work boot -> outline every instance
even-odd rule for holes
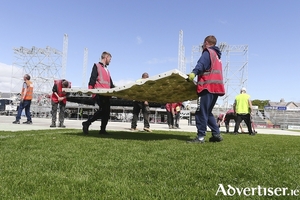
[[[89,133],[89,129],[88,131],[90,124],[88,121],[84,121],[86,122],[82,122],[82,127],[83,133],[87,135]]]
[[[109,133],[105,130],[101,130],[100,129],[99,134],[108,135]]]
[[[145,127],[143,130],[147,132],[151,132],[153,131],[149,128]]]
[[[57,124],[53,123],[49,126],[52,128],[56,127],[56,125]]]
[[[62,128],[66,128],[66,126],[62,123],[60,123],[58,127]]]
[[[215,136],[211,136],[213,137],[209,138],[209,142],[220,142],[224,139],[220,136],[222,135],[217,135]]]

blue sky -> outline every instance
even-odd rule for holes
[[[109,51],[113,57],[109,69],[114,82],[119,86],[139,79],[143,72],[147,72],[152,76],[177,68],[178,64],[178,45],[179,31],[183,30],[184,34],[183,43],[185,47],[185,56],[190,59],[193,46],[200,44],[207,35],[215,35],[219,42],[225,42],[229,45],[248,45],[248,71],[247,92],[251,95],[251,99],[278,101],[283,98],[287,101],[300,102],[298,82],[300,71],[299,57],[300,35],[300,1],[296,0],[253,0],[249,1],[243,0],[209,1],[197,0],[111,0],[107,1],[99,0],[45,0],[41,1],[1,0],[0,15],[1,26],[0,37],[0,59],[1,67],[0,78],[2,87],[9,73],[3,73],[8,65],[12,65],[14,58],[13,48],[23,47],[30,48],[34,46],[41,48],[48,46],[63,51],[63,35],[68,33],[68,53],[66,78],[71,81],[73,86],[82,86],[84,48],[88,48],[88,62],[85,82],[87,82],[94,62],[98,62],[102,51]],[[187,63],[187,73],[190,72],[190,63]]]

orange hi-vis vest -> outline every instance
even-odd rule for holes
[[[103,67],[105,66],[103,66],[99,63],[95,63],[97,67],[98,75],[95,86],[93,87],[95,88],[99,88],[110,89],[111,87],[110,74],[108,70]]]
[[[219,94],[217,95],[222,96],[225,94],[225,90],[223,82],[222,67],[222,63],[217,54],[214,50],[208,48],[205,50],[208,50],[210,55],[211,62],[211,66],[209,70],[204,72],[202,75],[198,75],[197,93],[199,93],[206,89],[207,90],[211,93],[214,94]]]
[[[25,95],[24,100],[32,100],[33,96],[33,85],[31,81],[27,80],[25,82],[27,86],[27,91]],[[22,88],[22,92],[21,93],[22,97],[24,96],[25,88]]]
[[[65,97],[66,95],[66,93],[62,91],[62,81],[64,80],[54,80],[54,84],[58,85],[57,86],[57,93],[59,97]],[[52,94],[51,98],[53,102],[58,103],[59,101],[58,102],[58,97],[54,94],[56,93],[52,93]],[[62,100],[62,103],[66,104],[67,99],[66,98]],[[69,88],[70,86],[70,81],[69,83]]]

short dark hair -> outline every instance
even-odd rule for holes
[[[217,42],[217,40],[215,36],[211,35],[210,35],[206,37],[204,41],[205,42],[206,41],[211,45],[215,46]]]
[[[69,87],[69,82],[67,80],[63,80],[62,82],[62,86],[65,88]]]
[[[24,75],[27,80],[31,80],[29,79],[31,78],[29,74],[26,74]]]
[[[105,52],[102,53],[101,58],[102,59],[106,58],[104,57],[108,55],[108,56],[112,57],[110,53],[105,51]]]
[[[146,72],[142,74],[142,78],[149,78],[149,76],[147,72]]]

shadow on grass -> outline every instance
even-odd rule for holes
[[[105,135],[101,134],[99,134],[99,131],[94,130],[90,130],[88,135],[83,134],[81,131],[76,133],[63,133],[67,135],[72,135],[84,137],[88,137],[107,138],[111,139],[128,140],[139,140],[144,141],[165,140],[171,140],[169,139],[183,140],[185,141],[190,139],[190,134],[189,136],[187,132],[186,135],[176,134],[173,133],[175,132],[167,133],[159,131],[151,132],[140,131],[140,132],[119,131],[108,131],[109,134]]]

